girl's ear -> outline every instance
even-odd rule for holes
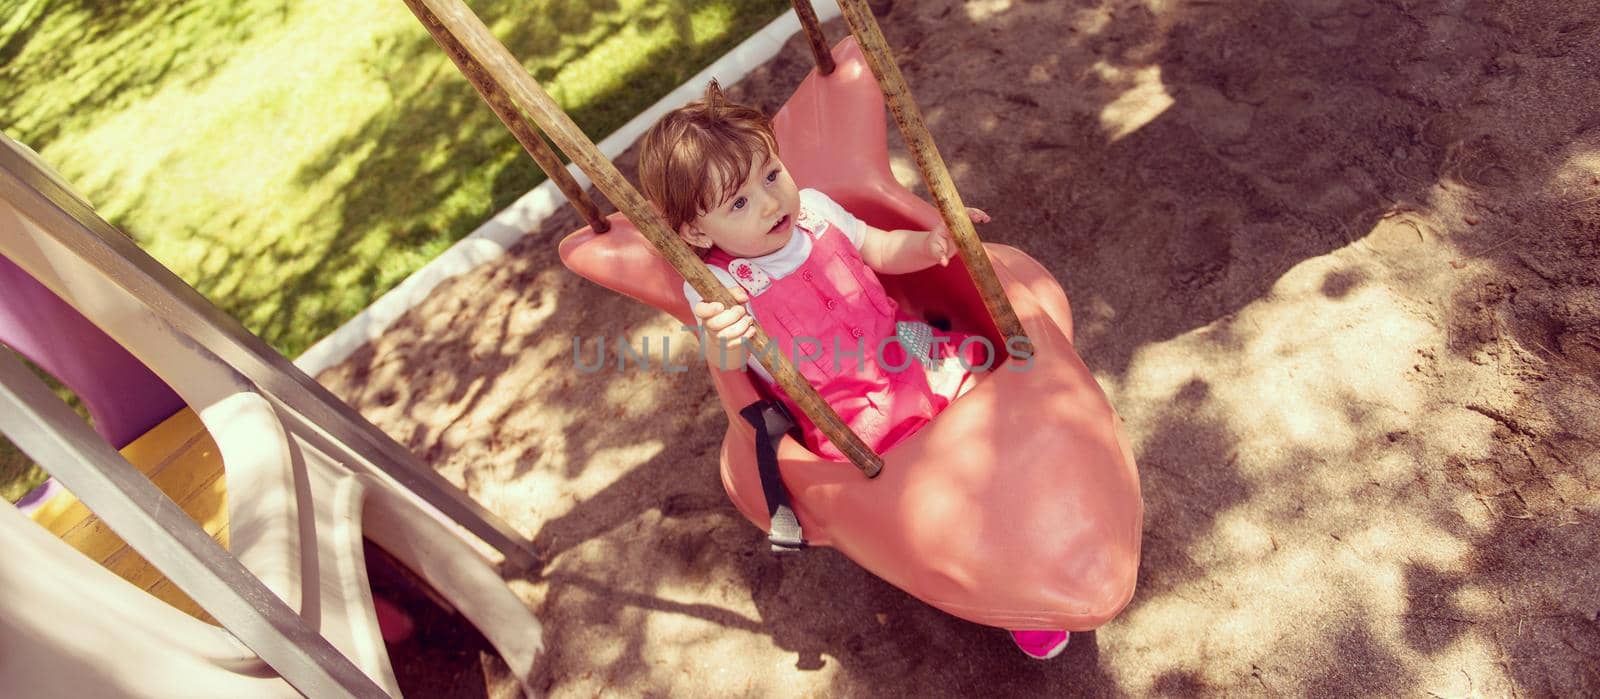
[[[710,248],[713,244],[710,238],[688,221],[680,227],[679,231],[680,235],[685,242],[694,247],[703,248]]]

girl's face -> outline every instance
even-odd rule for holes
[[[754,156],[748,177],[730,192],[724,200],[691,222],[684,224],[680,233],[689,244],[703,248],[716,245],[731,255],[746,258],[757,257],[778,251],[790,240],[792,228],[799,211],[799,192],[792,178],[776,155],[770,153]]]

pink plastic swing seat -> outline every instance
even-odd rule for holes
[[[986,243],[985,248],[1035,351],[1030,365],[1002,364],[914,436],[885,453],[883,474],[867,480],[852,464],[823,460],[789,437],[779,445],[780,471],[809,544],[833,546],[874,574],[941,610],[971,621],[1011,629],[1092,630],[1118,614],[1132,598],[1139,561],[1142,509],[1137,471],[1118,417],[1073,348],[1070,308],[1062,288],[1041,264],[1015,248]],[[774,120],[782,158],[800,186],[820,189],[853,213],[879,228],[930,228],[940,220],[935,209],[897,184],[888,166],[887,130],[882,96],[852,37],[832,50],[838,67],[830,76],[809,75]],[[692,323],[679,275],[621,214],[612,215],[612,231],[597,236],[587,227],[568,236],[559,247],[564,264],[584,277]],[[755,434],[738,410],[766,396],[747,372],[713,370],[711,374],[729,421],[721,455],[723,485],[740,512],[765,531],[770,524],[754,457]],[[880,275],[889,291],[909,310],[1004,345],[961,261],[907,275]]]

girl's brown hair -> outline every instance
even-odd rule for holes
[[[754,158],[777,152],[777,143],[768,117],[758,109],[729,101],[713,79],[702,98],[668,113],[644,135],[639,158],[639,178],[645,196],[658,207],[674,231],[718,205],[746,179]]]

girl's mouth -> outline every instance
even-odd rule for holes
[[[776,223],[772,227],[768,232],[769,235],[776,234],[785,230],[790,219],[789,215],[785,215]]]

